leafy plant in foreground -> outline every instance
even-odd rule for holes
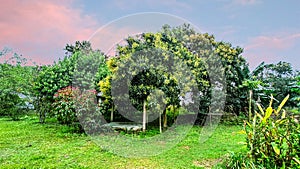
[[[262,164],[266,167],[292,167],[300,165],[299,156],[300,158],[300,133],[299,129],[300,129],[298,120],[293,117],[288,115],[282,108],[287,101],[290,96],[286,96],[276,110],[272,108],[273,96],[268,107],[264,112],[261,106],[257,104],[260,112],[255,112],[254,117],[250,121],[246,123],[245,127],[245,131],[247,136],[247,145],[250,150],[249,153],[250,158],[254,159],[255,162]]]
[[[251,164],[252,168],[297,168],[300,164],[300,128],[299,121],[292,115],[290,115],[282,108],[287,101],[289,96],[285,97],[278,107],[277,109],[272,108],[273,97],[272,95],[269,105],[266,110],[262,109],[261,105],[257,104],[259,112],[255,112],[254,116],[249,121],[245,122],[244,128],[244,132],[246,135],[246,142],[248,150],[247,154],[232,155],[226,162],[226,168],[246,168],[246,164]],[[255,164],[253,167],[252,163]]]

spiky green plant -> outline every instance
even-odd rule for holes
[[[276,110],[272,106],[273,100],[273,96],[272,96],[268,107],[264,111],[261,105],[257,104],[259,112],[256,111],[253,117],[249,121],[245,123],[244,131],[247,136],[246,142],[249,149],[248,155],[255,163],[260,164],[267,168],[272,167],[280,168],[293,167],[300,165],[300,129],[298,120],[291,115],[287,115],[287,112],[283,108],[284,104],[288,101],[289,96],[286,96],[280,104]]]

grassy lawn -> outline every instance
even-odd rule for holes
[[[6,118],[0,118],[0,168],[152,168],[208,168],[219,161],[230,151],[241,151],[246,148],[240,143],[244,141],[244,136],[237,132],[243,128],[240,126],[233,126],[219,125],[212,137],[202,144],[199,143],[199,135],[202,128],[195,126],[193,127],[183,141],[182,141],[170,150],[162,154],[156,156],[145,158],[127,158],[115,155],[107,151],[102,149],[93,142],[90,137],[82,134],[71,134],[66,127],[49,122],[45,124],[39,124],[37,118],[33,117],[28,117],[20,121],[11,121]]]

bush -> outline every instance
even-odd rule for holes
[[[300,128],[299,121],[292,115],[294,114],[289,115],[282,108],[288,99],[288,95],[281,103],[277,109],[272,109],[273,96],[268,107],[265,111],[262,108],[258,103],[259,112],[255,112],[255,116],[245,123],[244,128],[244,132],[246,135],[246,142],[248,150],[246,154],[233,155],[226,160],[226,168],[245,168],[245,159],[248,165],[254,163],[254,167],[250,168],[297,168],[300,164],[300,159],[299,161],[300,153]]]
[[[57,92],[54,96],[54,102],[52,105],[54,109],[54,115],[57,119],[59,123],[64,124],[70,125],[78,121],[76,116],[75,101],[74,97],[75,99],[76,92],[78,92],[78,89],[70,86],[66,87],[57,91]]]
[[[96,90],[84,90],[81,92],[79,88],[68,86],[68,87],[58,90],[54,97],[54,102],[52,105],[54,109],[53,110],[54,115],[57,119],[59,123],[68,125],[78,132],[83,132],[83,128],[89,134],[93,133],[98,132],[102,121],[101,115],[97,106],[96,101]]]
[[[26,108],[23,106],[25,102],[25,100],[20,98],[17,94],[9,93],[2,92],[0,95],[0,116],[8,116],[14,120],[19,120],[20,117],[26,113]]]
[[[99,134],[105,130],[102,125],[103,123],[104,125],[104,119],[97,104],[96,94],[96,90],[83,90],[76,98],[75,105],[76,103],[76,114],[79,121],[86,134]]]
[[[224,113],[221,118],[220,122],[225,125],[242,125],[247,118],[244,113],[240,113],[240,114],[238,117],[236,114],[230,113]]]
[[[215,165],[214,168],[224,168],[233,169],[231,168],[238,169],[242,169],[240,168],[247,169],[256,169],[265,168],[261,166],[259,166],[256,164],[243,153],[237,153],[231,152],[227,157],[223,163]]]
[[[44,123],[46,119],[47,114],[49,116],[54,115],[53,111],[52,102],[51,98],[47,97],[39,96],[41,97],[39,97],[34,101],[34,105],[36,112],[39,117],[39,121],[40,123]]]

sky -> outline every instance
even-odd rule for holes
[[[113,46],[128,36],[136,34],[142,31],[152,31],[159,30],[161,26],[165,23],[175,26],[186,22],[192,24],[201,33],[206,33],[213,34],[218,41],[230,42],[234,46],[241,46],[244,50],[243,55],[247,60],[251,69],[253,69],[263,61],[267,63],[276,63],[280,61],[285,61],[291,63],[294,69],[300,70],[300,0],[294,0],[285,1],[275,0],[164,0],[111,0],[109,1],[99,0],[10,0],[0,0],[1,4],[0,9],[0,49],[9,48],[13,51],[40,64],[51,64],[52,62],[64,57],[64,52],[63,48],[68,44],[72,44],[76,41],[88,40],[97,45],[93,48],[99,48],[105,52],[109,52]]]

